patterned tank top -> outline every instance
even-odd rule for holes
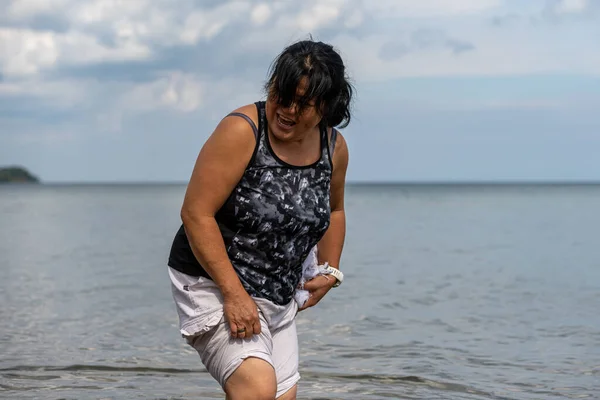
[[[284,305],[291,301],[301,276],[303,261],[325,233],[330,224],[330,186],[332,170],[332,157],[337,133],[334,128],[329,141],[326,128],[320,130],[321,156],[315,163],[307,166],[293,166],[279,159],[270,145],[264,102],[257,102],[259,126],[255,126],[254,122],[244,114],[231,113],[247,120],[253,128],[256,138],[255,150],[242,178],[215,217],[222,235],[229,258],[244,287],[251,296],[265,298],[279,305]],[[176,235],[172,246],[168,265],[185,274],[210,278],[194,256],[182,225]]]

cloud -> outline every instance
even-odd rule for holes
[[[340,13],[340,7],[333,4],[322,4],[316,4],[311,8],[301,13],[296,19],[297,24],[300,29],[307,31],[312,31],[320,26],[336,20]]]
[[[506,30],[525,27],[532,27],[536,29],[555,29],[558,25],[564,29],[568,28],[572,29],[576,26],[583,26],[582,23],[592,24],[598,26],[598,21],[600,18],[600,1],[592,0],[544,0],[539,7],[532,7],[530,2],[527,7],[523,7],[518,10],[512,10],[495,15],[488,19],[493,27],[506,29]]]
[[[193,45],[202,40],[209,40],[217,35],[228,25],[244,17],[250,6],[245,2],[228,2],[204,9],[196,9],[192,1],[181,1],[176,8],[164,0],[94,0],[90,1],[56,0],[43,1],[26,0],[12,2],[8,10],[8,19],[14,23],[26,23],[43,17],[67,20],[69,28],[66,32],[59,32],[8,27],[0,30],[0,41],[8,44],[0,59],[5,75],[31,74],[60,65],[87,64],[146,59],[155,56],[159,48],[164,46]],[[67,10],[64,15],[56,11]]]
[[[494,16],[491,20],[492,25],[498,27],[506,27],[510,26],[519,22],[522,18],[519,14],[514,13],[510,13],[510,14]]]
[[[8,77],[36,74],[64,67],[144,60],[153,62],[171,49],[187,47],[192,54],[196,53],[197,47],[207,43],[225,47],[235,57],[235,51],[244,52],[238,42],[245,37],[241,32],[248,32],[254,27],[264,42],[293,37],[288,32],[305,32],[316,31],[335,22],[341,14],[342,8],[351,2],[339,0],[306,1],[299,5],[280,3],[254,3],[246,1],[227,1],[201,2],[194,0],[180,0],[175,8],[168,0],[92,0],[88,1],[66,0],[19,0],[4,5],[6,13],[0,20],[0,71]],[[217,36],[232,37],[231,42],[215,43]],[[354,13],[352,23],[360,22],[360,18]],[[54,30],[48,26],[62,27]]]
[[[308,0],[300,3],[255,1],[179,0],[175,8],[169,0],[15,0],[0,3],[0,97],[22,104],[35,100],[46,109],[83,114],[91,117],[110,116],[116,126],[129,116],[157,112],[219,114],[223,104],[235,106],[235,102],[251,100],[261,94],[260,88],[271,60],[284,46],[309,35],[333,43],[341,52],[355,81],[362,83],[377,82],[406,77],[452,75],[457,76],[522,74],[556,72],[597,74],[600,69],[600,54],[582,46],[559,46],[563,32],[534,30],[519,24],[509,24],[514,18],[500,18],[493,15],[518,15],[501,0],[378,0]],[[598,3],[590,1],[546,1],[544,10],[578,15],[594,12]],[[478,21],[492,21],[507,28],[499,30]]]
[[[440,30],[424,29],[420,29],[410,33],[406,38],[393,40],[385,43],[381,46],[378,56],[385,61],[392,61],[414,52],[425,51],[443,51],[448,50],[456,55],[473,50],[476,47],[470,42],[449,37],[446,33]]]
[[[63,65],[91,64],[93,63],[134,60],[147,58],[150,53],[150,49],[139,44],[128,40],[119,41],[115,46],[111,47],[101,44],[98,38],[78,32],[66,34],[57,33],[49,31],[36,31],[25,29],[0,29],[0,43],[5,43],[0,49],[0,63],[2,67],[1,71],[5,77],[36,74],[48,69]]]
[[[254,24],[259,26],[263,25],[268,21],[272,14],[271,7],[266,3],[260,3],[253,7],[251,14],[251,19]]]
[[[449,37],[441,30],[421,29],[411,33],[411,43],[422,49],[438,48],[438,47],[450,49],[454,54],[458,54],[475,49],[475,46],[469,42]]]
[[[54,14],[58,10],[63,9],[71,4],[71,0],[31,0],[15,1],[14,0],[3,4],[6,9],[4,14],[11,18],[18,19],[24,19],[26,20],[41,14]]]
[[[136,85],[123,94],[118,108],[141,111],[152,111],[163,108],[168,108],[182,112],[188,112],[195,111],[201,105],[203,92],[202,84],[195,76],[174,71],[167,73],[164,77],[152,82]]]
[[[466,41],[454,39],[449,39],[445,41],[445,46],[451,49],[454,54],[459,54],[470,51],[475,50],[475,46],[471,43]]]
[[[558,14],[566,14],[579,13],[583,12],[590,6],[587,0],[560,0],[556,1],[549,2],[554,11]]]
[[[389,18],[394,17],[401,17],[405,18],[418,17],[438,17],[442,16],[446,17],[451,16],[475,14],[495,9],[502,4],[502,0],[454,0],[450,1],[444,0],[422,0],[418,1],[410,0],[383,0],[373,1],[369,0],[362,3],[363,7],[369,12]]]
[[[569,21],[573,19],[596,20],[600,15],[600,3],[596,0],[547,0],[545,7],[542,13],[542,18],[548,21],[553,22]]]

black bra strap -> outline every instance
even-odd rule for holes
[[[238,116],[244,118],[251,126],[253,130],[256,139],[258,140],[259,136],[258,127],[257,129],[256,125],[252,119],[246,115],[242,113],[237,112],[233,112],[227,115],[228,116]]]

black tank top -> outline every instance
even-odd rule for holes
[[[245,118],[252,125],[256,138],[256,146],[251,160],[242,178],[215,217],[222,235],[229,258],[244,287],[251,296],[265,298],[279,305],[284,305],[293,299],[294,291],[301,277],[302,264],[312,248],[322,237],[330,224],[330,185],[332,170],[332,158],[337,132],[333,129],[329,145],[327,131],[324,127],[320,130],[321,156],[315,163],[307,166],[296,166],[288,164],[277,157],[270,145],[264,102],[256,102],[259,124],[258,129],[247,115],[236,113],[229,114]],[[167,265],[185,274],[210,278],[194,256],[182,224],[175,236]]]

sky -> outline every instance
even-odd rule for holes
[[[271,62],[286,45],[309,37],[331,43],[341,54],[356,90],[352,123],[342,131],[350,150],[348,182],[433,181],[600,181],[600,0],[318,0],[296,1],[158,0],[3,0],[0,4],[0,165],[22,165],[46,182],[187,182],[201,146],[222,117],[239,106],[265,99],[262,89]]]

